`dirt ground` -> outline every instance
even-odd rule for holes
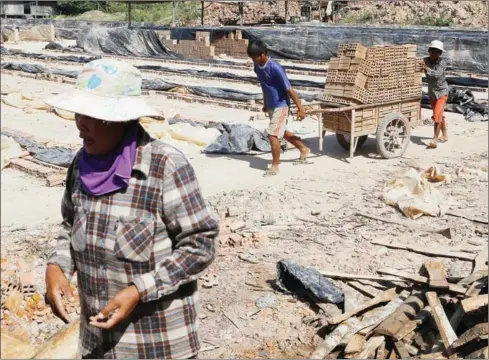
[[[381,217],[403,218],[401,212],[378,199],[385,183],[414,166],[425,168],[437,163],[440,170],[451,175],[451,182],[437,187],[443,196],[445,209],[475,218],[487,219],[488,197],[487,175],[488,137],[487,123],[468,123],[460,114],[446,113],[450,140],[433,151],[425,148],[432,135],[432,126],[420,126],[412,130],[411,142],[403,158],[385,160],[377,157],[374,138],[370,137],[352,160],[346,160],[347,154],[337,143],[334,134],[327,134],[322,154],[318,152],[317,120],[308,117],[301,125],[307,134],[303,136],[313,155],[314,165],[294,166],[291,162],[299,156],[297,150],[289,150],[283,156],[280,175],[263,179],[262,174],[271,160],[271,154],[240,156],[209,156],[201,153],[200,148],[181,142],[174,142],[190,159],[196,171],[205,197],[226,224],[242,221],[246,224],[241,233],[245,238],[253,238],[253,242],[239,246],[222,245],[218,257],[201,283],[201,316],[202,358],[279,358],[308,357],[320,339],[314,326],[308,324],[307,319],[318,312],[315,306],[278,290],[275,285],[277,262],[283,259],[292,259],[303,265],[318,269],[360,274],[375,274],[378,269],[386,266],[417,272],[427,257],[402,250],[394,250],[372,245],[371,239],[387,238],[427,246],[467,246],[468,241],[487,242],[487,227],[467,220],[446,215],[436,218],[425,216],[415,220],[416,224],[432,227],[450,227],[453,233],[452,240],[437,234],[410,230],[406,227],[365,219],[354,214],[360,212]],[[46,187],[45,182],[8,167],[2,171],[2,202],[1,247],[3,258],[24,256],[30,268],[35,270],[37,292],[45,292],[43,277],[47,252],[53,244],[60,219],[60,203],[63,187]],[[74,122],[65,120],[46,112],[29,113],[1,104],[1,127],[27,133],[35,139],[74,145],[81,145]],[[150,96],[147,101],[166,113],[197,121],[214,121],[246,123],[261,129],[266,125],[265,121],[248,122],[250,111],[166,99],[162,96]],[[34,96],[42,97],[68,89],[71,85],[2,74],[2,89],[25,91]],[[471,273],[471,266],[467,261],[440,258],[451,272]],[[40,342],[60,326],[60,320],[40,325],[32,341]],[[360,303],[367,299],[340,281],[334,281],[353,302]],[[461,168],[482,169],[479,174],[465,175]],[[329,306],[330,314],[341,312],[336,306]],[[429,118],[431,111],[422,109],[422,117]]]

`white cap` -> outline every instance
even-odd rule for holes
[[[435,40],[431,42],[429,48],[432,48],[437,49],[443,52],[445,51],[443,47],[443,43],[442,42],[438,40]]]

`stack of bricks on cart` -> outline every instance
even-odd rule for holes
[[[210,32],[200,31],[196,31],[196,40],[172,40],[169,29],[168,30],[158,32],[162,42],[170,50],[174,52],[190,58],[196,58],[207,59],[212,58],[217,55],[225,54],[234,57],[247,57],[247,52],[248,40],[242,39],[242,34],[239,30],[230,33],[225,37],[214,40],[211,45]]]
[[[338,56],[330,60],[323,99],[328,102],[351,105],[381,103],[395,101],[400,101],[412,98],[420,98],[422,94],[422,69],[420,59],[416,58],[416,45],[380,46],[366,47],[358,43],[347,43],[339,45]]]

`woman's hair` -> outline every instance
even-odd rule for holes
[[[268,50],[266,44],[261,40],[252,40],[249,44],[248,46],[247,53],[249,57],[258,57],[262,55],[263,54],[267,55],[268,54]]]

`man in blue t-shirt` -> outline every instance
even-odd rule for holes
[[[286,129],[289,115],[290,99],[292,99],[298,109],[298,120],[302,121],[305,116],[305,112],[302,106],[301,102],[296,93],[292,88],[284,68],[269,57],[267,48],[264,42],[260,40],[252,40],[247,48],[248,55],[254,62],[254,70],[260,82],[263,94],[264,104],[263,111],[269,114],[270,122],[266,132],[271,144],[272,154],[272,166],[265,172],[264,176],[272,176],[278,174],[280,161],[280,140],[283,138],[295,146],[300,152],[300,158],[294,164],[307,164],[312,163],[306,160],[311,150],[305,146],[301,139]]]

